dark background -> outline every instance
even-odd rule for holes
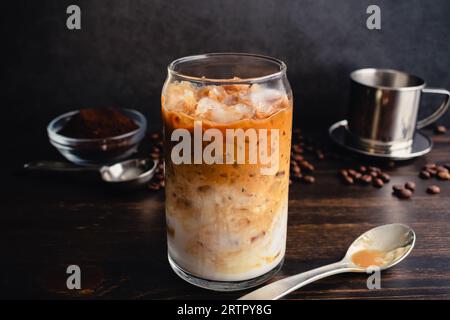
[[[3,87],[1,91],[4,112],[12,113],[5,126],[24,128],[36,137],[45,138],[45,125],[55,116],[65,111],[85,107],[112,106],[135,108],[143,111],[152,125],[160,125],[160,92],[166,73],[167,63],[181,56],[209,52],[234,51],[258,53],[278,57],[288,64],[288,75],[295,97],[295,124],[327,125],[344,118],[348,93],[348,73],[355,69],[365,67],[384,67],[405,70],[423,77],[429,85],[450,88],[449,60],[450,48],[450,0],[417,0],[377,1],[355,0],[338,1],[326,0],[272,0],[228,1],[202,0],[191,1],[171,0],[126,0],[84,1],[42,0],[38,1],[18,1],[3,8],[1,21],[4,43],[2,65]],[[82,13],[82,30],[69,31],[66,27],[66,9],[69,4],[80,5]],[[380,5],[382,14],[382,30],[367,30],[366,25],[366,8],[371,4]],[[442,97],[424,99],[422,114],[429,114]],[[439,122],[450,124],[450,112]]]

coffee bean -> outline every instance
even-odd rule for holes
[[[400,192],[400,191],[404,189],[402,185],[393,185],[392,188],[394,193],[396,194]]]
[[[293,173],[293,176],[298,179],[302,178],[303,175],[300,173]]]
[[[160,134],[156,132],[154,133],[152,133],[151,136],[152,139],[156,140],[160,138]]]
[[[305,160],[304,160],[299,163],[299,164],[301,168],[306,170],[307,171],[311,172],[315,170],[315,168],[312,164]]]
[[[293,157],[295,161],[303,161],[304,159],[304,157],[298,154],[295,154]]]
[[[158,153],[158,155],[161,151],[159,147],[155,146],[153,147],[152,148],[152,152],[154,153]]]
[[[367,167],[363,165],[361,165],[360,167],[359,165],[359,170],[361,173],[365,173],[367,171]]]
[[[364,175],[358,172],[354,175],[353,179],[354,178],[356,180],[362,179],[360,178]]]
[[[343,176],[343,180],[345,184],[350,185],[354,184],[354,179],[350,176]]]
[[[380,176],[380,177],[383,181],[384,182],[386,183],[390,181],[390,177],[389,174],[385,173],[381,173]]]
[[[450,180],[450,175],[448,171],[439,171],[437,175],[440,180]]]
[[[426,191],[428,192],[426,193],[433,194],[437,194],[441,192],[439,191],[441,191],[439,187],[435,185],[432,185],[428,187]]]
[[[158,159],[160,157],[160,153],[158,153],[152,152],[151,155],[152,159]]]
[[[298,174],[302,171],[301,170],[299,166],[294,166],[292,169],[292,170],[294,174]]]
[[[402,199],[407,199],[411,198],[413,194],[411,190],[404,188],[406,189],[401,189],[398,193],[397,191],[397,196]]]
[[[316,157],[319,159],[317,160],[321,160],[325,159],[325,156],[323,152],[319,150],[320,151],[316,151]]]
[[[415,188],[416,188],[416,184],[414,182],[410,181],[405,183],[405,188],[408,189],[409,189],[409,190],[414,192]]]
[[[371,183],[372,181],[372,176],[368,174],[366,174],[362,176],[360,180],[363,184],[367,185]]]
[[[349,175],[348,171],[345,169],[341,169],[339,173],[341,177],[345,177]]]
[[[369,171],[378,172],[378,173],[381,172],[381,169],[377,167],[373,166],[369,166],[368,169]]]
[[[432,177],[436,176],[437,172],[437,169],[435,169],[431,168],[426,171],[429,172]]]
[[[450,169],[450,163],[446,163],[445,165],[444,163],[444,167],[446,167],[449,171]]]
[[[295,144],[293,145],[292,146],[292,150],[296,153],[302,153],[303,151],[301,147],[299,145]]]
[[[156,183],[150,183],[149,185],[149,189],[152,190],[154,190],[155,191],[160,189],[160,184]]]
[[[373,178],[377,178],[379,175],[379,173],[375,171],[371,171],[370,174]]]
[[[289,184],[290,186],[293,182],[290,178],[289,180]]]
[[[436,126],[434,131],[435,131],[436,134],[445,134],[447,130],[447,128],[443,125],[439,125],[437,126]]]
[[[352,169],[348,169],[348,174],[352,177],[354,177],[356,174],[358,172]]]
[[[381,178],[377,178],[373,180],[373,185],[378,188],[380,188],[384,186],[384,183],[382,179]]]
[[[164,175],[162,174],[155,174],[154,178],[157,180],[164,180]]]
[[[422,170],[419,175],[421,177],[419,178],[426,179],[430,179],[431,177],[431,176],[430,172],[426,171],[427,170]]]
[[[435,169],[437,166],[435,163],[427,163],[423,168],[423,170]]]
[[[315,178],[313,176],[309,175],[305,175],[302,179],[303,182],[309,184],[313,184],[315,182]]]
[[[436,170],[439,172],[443,171],[448,172],[448,170],[445,166],[439,165],[441,166],[437,166]]]
[[[165,181],[163,180],[159,182],[160,185],[163,189],[165,186]]]

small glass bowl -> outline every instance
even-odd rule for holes
[[[111,164],[122,160],[128,157],[137,151],[138,145],[145,135],[147,124],[145,117],[139,111],[128,109],[120,109],[122,113],[134,120],[139,129],[121,135],[98,139],[83,139],[66,137],[58,133],[62,128],[70,119],[74,115],[80,111],[72,111],[61,115],[52,120],[47,127],[47,131],[50,143],[68,160],[78,165],[100,165]]]

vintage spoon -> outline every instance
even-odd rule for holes
[[[53,161],[40,161],[28,163],[23,166],[28,171],[37,171],[65,173],[88,172],[99,172],[102,180],[109,184],[121,187],[133,187],[140,186],[147,183],[154,175],[158,162],[157,160],[153,160],[144,158],[142,159],[135,159],[127,160],[110,165],[107,165],[99,167],[92,166],[88,167],[75,166],[69,163]]]
[[[276,300],[303,286],[320,279],[336,274],[348,272],[366,272],[370,266],[365,264],[371,263],[371,258],[377,256],[375,264],[382,270],[388,269],[403,260],[411,251],[414,245],[416,236],[413,230],[407,226],[402,224],[389,224],[374,228],[364,233],[353,242],[347,251],[346,255],[341,261],[321,267],[274,282],[262,287],[239,298],[239,300]]]

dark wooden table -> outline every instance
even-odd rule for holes
[[[94,183],[88,184],[72,179],[57,179],[46,177],[33,177],[7,173],[4,177],[0,218],[0,296],[4,298],[86,298],[159,299],[236,298],[243,293],[215,293],[192,286],[177,277],[169,266],[167,259],[163,192],[146,190],[129,193],[114,192]],[[371,187],[342,185],[335,173],[346,163],[328,160],[317,162],[316,183],[312,185],[293,184],[290,191],[287,251],[285,263],[277,279],[336,261],[342,257],[352,240],[367,229],[386,223],[401,222],[413,227],[417,235],[416,247],[408,258],[398,266],[383,273],[380,290],[368,290],[366,284],[367,274],[346,274],[334,276],[309,285],[289,295],[287,299],[346,299],[365,298],[450,299],[450,182],[420,180],[417,175],[419,168],[428,162],[450,162],[450,135],[433,136],[435,148],[428,156],[401,164],[387,170],[392,176],[391,182],[381,190]],[[403,183],[410,180],[417,182],[417,189],[412,200],[400,200],[390,194],[392,184]],[[80,266],[82,273],[82,290],[66,290],[66,267],[72,264]],[[56,156],[43,137],[41,144],[28,144],[29,148],[42,152],[22,154],[22,158],[14,159],[16,165],[25,158],[38,159],[47,155]],[[427,195],[425,189],[431,182],[441,186],[442,193],[434,196]],[[324,131],[317,134],[324,136]]]

